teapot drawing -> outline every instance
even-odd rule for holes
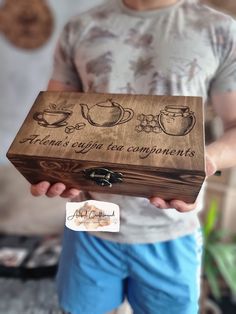
[[[106,101],[100,102],[96,104],[89,108],[87,104],[80,104],[81,108],[82,115],[91,125],[99,127],[111,127],[120,124],[125,123],[129,121],[133,118],[134,114],[133,110],[128,108],[123,108],[120,104],[115,102],[111,99],[107,99]]]

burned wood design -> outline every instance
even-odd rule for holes
[[[87,104],[80,104],[81,108],[82,115],[91,125],[99,127],[112,127],[119,124],[123,124],[129,121],[133,118],[134,114],[133,110],[129,108],[123,108],[123,106],[116,102],[111,99],[107,99],[106,101],[100,102],[96,104],[89,108]]]
[[[64,102],[61,103],[57,105],[53,103],[49,104],[48,108],[44,110],[39,112],[35,112],[33,115],[33,119],[38,122],[39,125],[44,127],[51,128],[57,128],[65,126],[68,124],[67,119],[72,115],[73,111],[69,109],[75,105],[73,104],[68,104],[68,105]]]
[[[160,126],[164,133],[168,135],[177,136],[183,136],[189,133],[193,128],[196,122],[196,120],[194,112],[190,111],[189,107],[187,106],[181,106],[167,105],[164,110],[161,110],[159,116],[159,122]]]
[[[168,201],[179,196],[184,201],[191,203],[195,201],[205,178],[205,156],[203,106],[202,97],[113,94],[93,93],[58,92],[48,91],[39,94],[7,153],[8,158],[30,183],[36,183],[42,181],[47,181],[51,183],[62,182],[69,188],[77,188],[81,190],[88,191],[145,197],[157,195]],[[88,169],[92,171],[86,177]]]
[[[139,114],[137,118],[140,122],[140,124],[136,126],[135,130],[138,132],[144,132],[148,133],[152,132],[155,133],[161,133],[162,131],[162,130],[159,123],[159,115],[147,114],[149,115]]]
[[[196,122],[196,118],[195,117],[194,112],[190,111],[189,107],[185,106],[181,106],[167,105],[165,109],[161,110],[159,114],[155,115],[151,114],[145,115],[140,113],[137,118],[141,123],[134,128],[138,132],[142,132],[151,133],[149,132],[157,133],[161,133],[163,132],[168,135],[177,136],[183,136],[189,133],[193,128]]]
[[[73,131],[78,131],[84,129],[84,127],[87,125],[84,123],[77,123],[77,124],[73,126],[74,125],[67,126],[65,129],[65,133],[70,134],[75,132]]]

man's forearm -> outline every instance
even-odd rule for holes
[[[228,168],[236,166],[236,127],[232,127],[226,131],[225,132],[221,137],[212,143],[207,146],[207,153],[214,162],[216,166],[217,170],[225,169]]]

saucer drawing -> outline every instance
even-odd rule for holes
[[[38,121],[38,124],[41,126],[49,128],[57,128],[62,127],[67,125],[67,122],[64,121],[64,122],[52,124],[49,124],[43,121]]]

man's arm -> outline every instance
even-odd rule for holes
[[[71,85],[68,85],[64,83],[54,80],[50,80],[48,84],[47,90],[50,91],[65,91],[78,92],[78,89],[75,87]]]
[[[212,104],[217,114],[221,119],[223,123],[224,129],[224,134],[218,139],[207,147],[207,151],[209,155],[214,161],[216,165],[217,169],[223,169],[232,167],[236,166],[236,92],[226,92],[222,93],[219,93],[212,95]]]

